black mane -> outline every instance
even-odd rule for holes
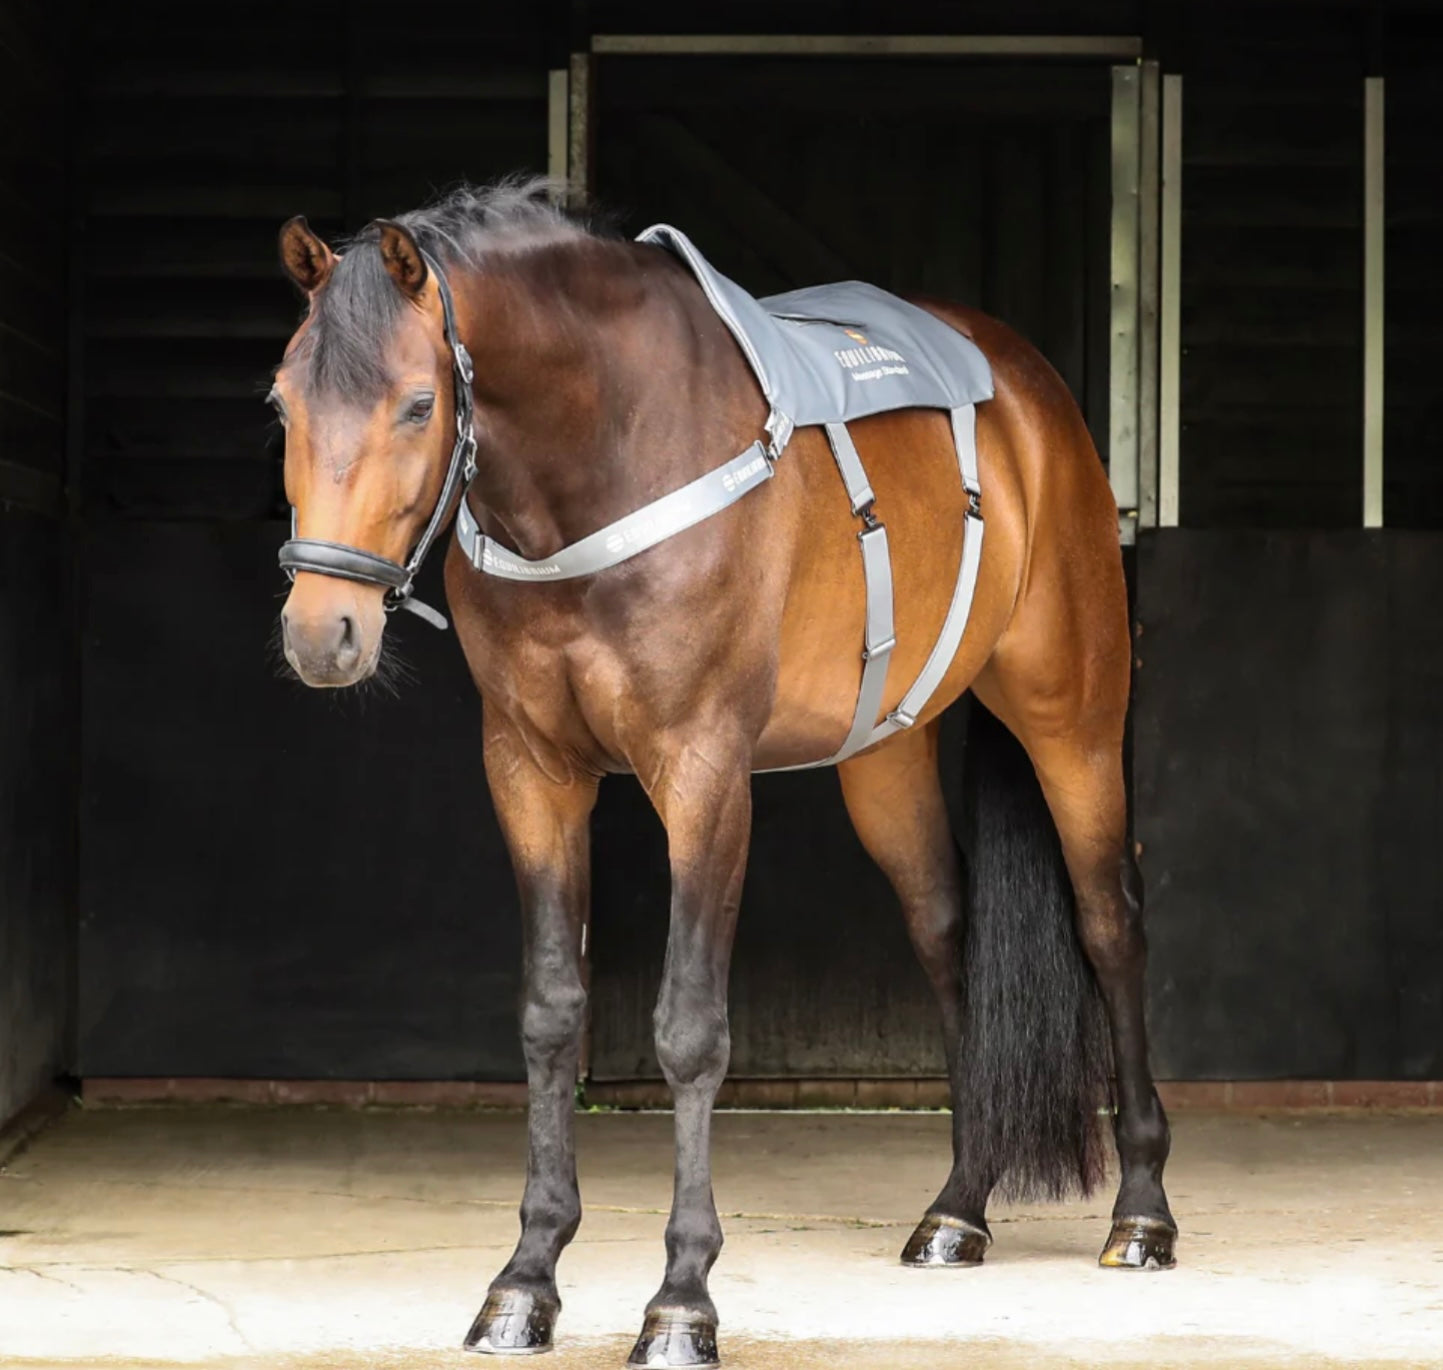
[[[383,346],[400,316],[404,300],[385,269],[378,249],[379,232],[370,226],[339,246],[341,258],[311,307],[311,325],[292,356],[306,364],[306,385],[313,394],[341,395],[356,401],[375,400],[388,385]],[[446,267],[475,263],[488,249],[516,248],[588,235],[591,230],[552,201],[553,183],[542,177],[509,177],[486,187],[459,185],[427,205],[396,217],[396,221],[408,229],[422,250]]]

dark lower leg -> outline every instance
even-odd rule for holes
[[[560,1305],[555,1279],[557,1260],[580,1226],[581,1209],[574,1150],[574,1099],[585,998],[577,967],[557,968],[557,979],[530,987],[522,1017],[529,1092],[527,1178],[520,1211],[522,1230],[514,1254],[492,1284],[466,1343],[468,1347],[486,1350],[517,1350],[549,1346]]]
[[[962,944],[965,879],[963,863],[950,828],[937,771],[936,725],[886,748],[844,764],[839,770],[848,811],[860,839],[897,893],[910,941],[933,990],[939,1010],[946,1063],[954,1107],[952,1115],[953,1164],[947,1180],[902,1252],[903,1263],[917,1265],[965,1265],[979,1262],[991,1240],[984,1214],[995,1177],[980,1174],[965,1162],[964,1135],[969,1120],[961,1097],[962,1023]]]
[[[1109,1015],[1117,1093],[1115,1133],[1121,1173],[1112,1233],[1102,1256],[1103,1264],[1129,1268],[1172,1264],[1176,1228],[1163,1188],[1163,1172],[1170,1148],[1170,1130],[1150,1072],[1144,1008],[1145,939],[1141,919],[1140,880],[1130,854],[1113,864],[1114,875],[1079,891],[1079,928],[1082,942],[1096,975]]]
[[[581,1216],[574,1147],[574,1100],[586,998],[580,941],[589,898],[588,820],[595,794],[594,782],[555,785],[516,758],[518,751],[494,736],[488,738],[487,760],[497,812],[512,852],[523,913],[524,977],[521,1030],[528,1075],[528,1164],[521,1210],[521,1234],[512,1257],[494,1281],[466,1339],[466,1349],[510,1353],[548,1349],[560,1309],[555,1270],[561,1252],[577,1231]]]
[[[943,1031],[944,1050],[952,1099],[952,1167],[944,1185],[905,1247],[901,1259],[908,1265],[965,1265],[979,1263],[992,1240],[984,1213],[996,1176],[979,1173],[969,1159],[965,1136],[970,1120],[962,1083],[962,985],[963,881],[960,859],[949,833],[947,839],[949,877],[926,892],[898,888],[909,936],[937,999]]]
[[[722,1232],[712,1193],[710,1148],[713,1104],[728,1065],[730,1046],[726,1002],[729,965],[750,830],[750,776],[742,757],[731,767],[705,763],[704,754],[690,755],[681,763],[702,761],[702,775],[672,776],[662,796],[653,795],[668,830],[673,885],[670,931],[655,1019],[657,1055],[674,1097],[676,1153],[673,1204],[666,1231],[666,1269],[660,1289],[647,1305],[643,1329],[630,1357],[631,1366],[716,1364],[718,1315],[707,1288],[708,1275],[722,1247]]]
[[[665,1364],[705,1364],[716,1360],[717,1311],[707,1289],[707,1278],[724,1241],[712,1191],[710,1158],[712,1113],[715,1097],[726,1071],[730,1045],[726,1016],[724,976],[707,976],[710,983],[676,987],[674,980],[663,989],[656,1016],[658,1056],[674,1097],[676,1154],[673,1204],[665,1235],[666,1267],[662,1285],[647,1307],[644,1329],[632,1362],[645,1365],[661,1350]]]
[[[1056,824],[1075,895],[1078,935],[1100,989],[1108,1017],[1116,1085],[1115,1137],[1122,1172],[1112,1230],[1101,1257],[1103,1265],[1132,1268],[1172,1265],[1176,1230],[1161,1181],[1170,1146],[1170,1129],[1151,1077],[1145,1019],[1145,937],[1143,928],[1141,880],[1126,836],[1126,799],[1118,749],[1088,748],[1065,741],[1030,749]]]
[[[556,1312],[561,1307],[556,1291],[556,1262],[582,1222],[582,1198],[576,1179],[576,1141],[573,1128],[577,1070],[586,995],[574,968],[543,988],[533,986],[522,1014],[522,1039],[527,1059],[528,1114],[527,1186],[521,1200],[521,1238],[502,1272],[495,1278],[487,1304],[511,1291],[524,1291]]]

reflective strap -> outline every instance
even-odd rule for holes
[[[526,560],[505,549],[481,532],[464,498],[459,506],[456,523],[457,538],[475,569],[501,578],[529,582],[569,579],[605,570],[716,514],[773,476],[773,467],[759,441],[722,466],[541,560]]]
[[[969,618],[980,566],[984,529],[979,507],[980,495],[975,438],[975,406],[969,405],[952,411],[952,425],[958,453],[959,466],[971,506],[964,518],[964,540],[958,577],[951,602],[939,636],[922,670],[897,707],[872,733],[869,743],[877,742],[904,728],[911,727],[923,710],[943,678],[959,647]]]
[[[873,520],[858,536],[862,554],[866,602],[862,675],[852,723],[846,737],[838,751],[822,760],[771,769],[776,770],[800,770],[838,764],[870,743],[883,698],[891,654],[896,644],[894,622],[894,598],[889,545],[884,525]],[[854,513],[870,510],[874,497],[861,462],[844,423],[825,424],[825,429]]]
[[[966,515],[962,564],[952,601],[940,635],[921,672],[898,706],[874,732],[870,741],[876,742],[915,722],[946,673],[960,645],[968,620],[980,565],[984,527],[981,519],[970,513]]]
[[[894,647],[893,590],[890,556],[885,527],[879,523],[858,534],[862,553],[867,605],[862,675],[852,723],[845,739],[837,751],[824,759],[768,769],[765,773],[810,769],[837,764],[869,744],[884,694],[889,664]]]
[[[840,749],[826,764],[839,763],[869,743],[882,702],[889,664],[895,643],[893,612],[893,589],[890,556],[885,527],[880,524],[860,533],[867,597],[866,643],[863,655],[864,665],[858,699],[851,728]]]
[[[980,487],[976,443],[976,405],[966,405],[951,411],[951,423],[964,487],[969,494],[980,495]]]
[[[844,423],[827,423],[825,429],[833,454],[847,491],[853,513],[858,514],[874,501],[874,495],[854,444]]]

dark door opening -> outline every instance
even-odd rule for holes
[[[632,234],[658,219],[680,226],[718,267],[758,296],[831,279],[862,278],[901,293],[938,295],[973,304],[1007,321],[1039,345],[1073,389],[1101,447],[1107,437],[1111,78],[1107,65],[975,63],[952,60],[876,60],[607,57],[597,63],[595,108],[596,196],[623,215],[619,226]],[[739,1077],[940,1075],[940,1045],[930,996],[887,887],[850,831],[833,774],[825,771],[758,778],[752,848],[731,980],[732,1072]],[[636,783],[611,780],[603,789],[595,840],[592,1075],[599,1079],[656,1077],[650,1017],[665,948],[668,890],[664,834]],[[960,737],[944,735],[944,775],[955,790],[961,779]]]

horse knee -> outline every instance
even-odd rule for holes
[[[725,1011],[681,1012],[670,1006],[659,1006],[655,1018],[655,1042],[658,1059],[667,1080],[673,1087],[704,1083],[720,1083],[726,1072],[730,1051],[729,1029]]]
[[[543,986],[529,993],[522,1012],[521,1032],[524,1050],[528,1060],[553,1061],[579,1040],[583,1022],[586,1000],[585,990],[579,985]]]

